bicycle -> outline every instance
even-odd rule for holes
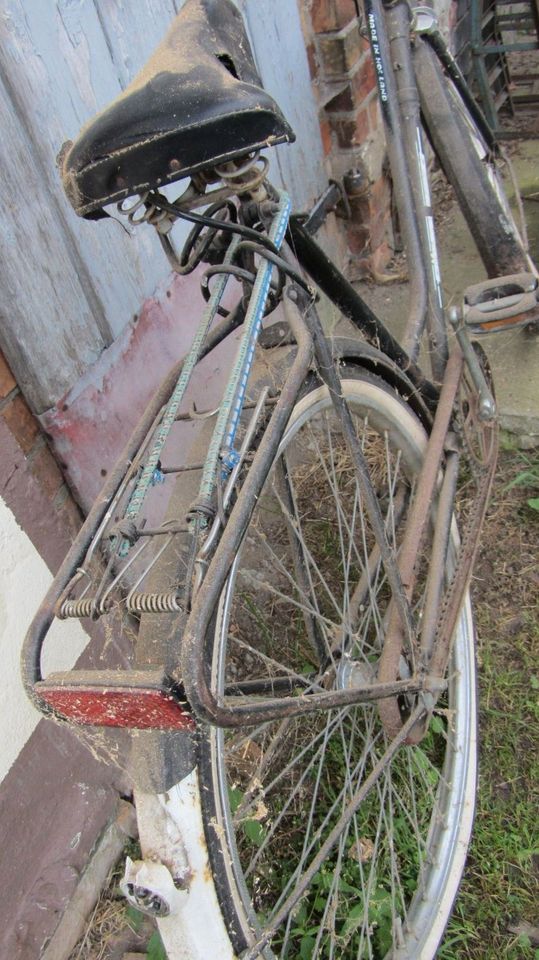
[[[262,89],[241,19],[231,0],[188,0],[140,80],[91,123],[62,155],[65,188],[78,215],[97,219],[113,201],[132,223],[153,224],[174,270],[185,274],[206,263],[202,286],[207,305],[190,352],[171,371],[135,430],[36,616],[23,648],[23,677],[29,697],[45,715],[82,726],[132,729],[133,771],[142,860],[128,863],[122,887],[130,903],[156,917],[169,957],[364,957],[434,957],[443,934],[464,865],[472,825],[476,774],[476,705],[473,625],[468,586],[496,460],[496,417],[488,367],[467,334],[527,323],[537,311],[537,272],[524,247],[495,174],[496,145],[440,37],[432,10],[367,0],[366,12],[394,185],[411,275],[409,323],[401,346],[312,239],[324,211],[338,201],[334,185],[309,215],[290,214],[290,199],[267,181],[268,162],[259,150],[294,137],[278,107]],[[466,212],[491,279],[464,292],[461,308],[444,309],[420,124],[421,114],[434,149]],[[120,614],[135,637],[132,661],[125,670],[70,671],[42,678],[41,651],[54,616],[113,620]],[[201,359],[241,327],[240,345],[217,411],[189,407],[188,380]],[[362,337],[328,338],[317,313],[317,289],[327,295]],[[181,253],[176,250],[170,232],[180,218],[194,224]],[[186,421],[199,431],[181,463],[178,430]],[[175,201],[168,200],[161,188],[189,176],[189,184]],[[241,292],[234,308],[223,307],[224,290],[233,277]],[[418,364],[419,345],[426,336],[433,371],[427,375]],[[285,302],[286,323],[270,329],[265,318]],[[178,478],[167,506],[155,500],[170,476]],[[457,483],[465,472],[468,506],[457,505]],[[449,349],[447,319],[456,330]]]

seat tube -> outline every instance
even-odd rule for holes
[[[410,308],[403,344],[410,356],[417,359],[421,334],[427,321],[434,376],[441,381],[447,353],[439,270],[432,222],[427,223],[425,217],[432,214],[420,126],[419,102],[411,60],[409,14],[405,3],[384,6],[382,0],[364,0],[372,54],[377,77],[380,102],[393,181],[393,187],[407,256],[410,281]]]
[[[433,375],[442,380],[447,358],[447,339],[444,315],[444,305],[438,248],[436,238],[427,163],[424,149],[419,94],[413,64],[410,40],[410,12],[407,3],[399,2],[385,7],[385,16],[392,63],[398,67],[394,71],[404,147],[417,216],[419,234],[425,267],[428,296],[427,323]],[[423,42],[421,38],[417,38],[417,42]]]
[[[365,0],[365,12],[368,28],[372,56],[376,74],[380,107],[385,130],[386,144],[392,175],[393,192],[399,217],[401,231],[408,259],[409,287],[409,301],[408,316],[403,341],[403,348],[414,361],[418,360],[420,339],[425,325],[427,306],[427,288],[415,206],[409,177],[408,166],[404,149],[400,115],[398,108],[396,83],[391,66],[391,57],[381,0]]]

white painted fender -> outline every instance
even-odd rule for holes
[[[235,956],[223,921],[214,886],[206,848],[200,803],[198,776],[196,769],[165,794],[152,795],[134,791],[142,854],[145,861],[166,865],[172,877],[183,878],[183,889],[174,891],[178,895],[171,898],[171,914],[158,920],[158,926],[169,960],[207,960],[210,956],[224,960],[234,960]],[[170,887],[164,897],[171,894]]]

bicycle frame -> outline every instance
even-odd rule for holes
[[[338,375],[308,288],[298,281],[289,256],[279,259],[279,267],[294,278],[287,294],[299,309],[289,320],[297,347],[274,409],[228,519],[216,516],[215,550],[209,557],[200,555],[196,546],[199,531],[206,526],[216,483],[225,482],[243,457],[233,446],[275,261],[259,247],[260,263],[250,303],[245,311],[239,307],[209,335],[228,279],[225,274],[216,284],[190,353],[169,375],[147,409],[55,579],[30,628],[23,651],[23,679],[28,696],[45,715],[54,712],[46,698],[40,663],[42,646],[54,616],[68,610],[71,591],[79,581],[82,561],[109,525],[114,506],[136,474],[144,451],[152,446],[141,475],[130,494],[125,519],[134,524],[195,364],[244,321],[240,351],[225,390],[202,478],[199,497],[189,520],[200,574],[189,613],[186,602],[178,605],[177,660],[166,666],[167,682],[184,691],[195,717],[219,726],[245,726],[277,718],[373,700],[381,701],[405,693],[423,694],[423,702],[431,707],[444,684],[441,678],[448,658],[450,638],[473,557],[470,551],[460,583],[441,620],[436,616],[444,565],[440,562],[429,577],[431,620],[420,650],[416,643],[417,628],[410,610],[410,591],[403,588],[403,569],[409,582],[424,528],[431,510],[462,369],[462,353],[457,345],[449,363],[437,252],[420,127],[419,104],[408,40],[402,40],[404,19],[410,15],[404,2],[386,10],[390,30],[386,30],[381,0],[367,0],[366,12],[400,213],[412,272],[410,313],[403,349],[316,244],[298,216],[289,219],[289,200],[283,193],[267,231],[277,252],[287,235],[299,263],[376,349],[358,348],[364,363],[380,367],[414,403],[432,432],[419,482],[420,491],[407,534],[406,547],[398,561],[391,553],[379,509],[346,403],[340,395]],[[208,685],[205,669],[205,641],[210,621],[230,573],[256,503],[302,387],[314,366],[328,387],[351,454],[393,596],[387,644],[395,650],[403,644],[417,668],[409,679],[367,684],[359,688],[318,693],[306,697],[286,696],[230,707],[218,704]],[[437,528],[442,552],[451,526],[455,468],[439,496]],[[426,377],[417,364],[418,346],[426,324],[436,384]],[[86,615],[104,613],[107,593],[102,591],[86,601]],[[130,548],[129,535],[120,529],[114,542],[117,557],[126,558]],[[397,49],[402,69],[398,83],[390,62]],[[242,241],[232,241],[224,261],[227,266]],[[404,88],[408,91],[406,110],[398,106]],[[256,408],[253,425],[262,409]]]
[[[192,645],[199,647],[205,634],[203,623],[207,623],[235,556],[270,464],[275,455],[295,402],[312,366],[313,342],[326,343],[312,307],[307,313],[310,317],[310,328],[298,317],[293,329],[298,349],[256,456],[207,572],[205,584],[212,583],[210,592],[202,586],[185,629],[183,665],[171,673],[177,682],[184,669],[190,674],[190,664],[199,664],[200,653],[189,652]],[[55,580],[36,617],[24,651],[26,690],[41,710],[47,707],[36,693],[35,684],[41,681],[40,650],[55,613],[59,613],[87,550],[98,533],[103,531],[111,514],[111,505],[125,488],[126,482],[135,471],[140,458],[134,458],[155,422],[158,411],[165,405],[164,424],[171,425],[188,381],[188,375],[194,366],[194,354],[201,356],[202,333],[216,312],[224,289],[224,283],[211,299],[206,317],[195,338],[194,351],[169,377],[152,402],[121,459],[130,466],[127,476],[117,467],[100,496],[99,507],[94,507]],[[205,467],[200,492],[200,504],[203,509],[211,494],[217,468],[218,455],[225,435],[227,455],[234,461],[233,438],[238,416],[237,393],[241,389],[240,406],[252,358],[252,349],[260,324],[264,301],[254,296],[248,311],[240,359],[225,389],[228,400],[224,415],[222,407]],[[354,293],[356,308],[363,311],[370,338],[380,337],[388,347],[394,347],[395,356],[402,367],[408,367],[408,376],[394,364],[393,376],[398,376],[403,389],[410,395],[423,388],[432,401],[438,392],[421,374],[415,364],[410,363],[391,336]],[[126,516],[134,521],[161,451],[164,439],[160,427],[141,477],[129,499]],[[423,681],[405,681],[385,686],[377,684],[361,693],[367,699],[419,689]],[[321,251],[296,221],[290,235],[321,257]],[[342,276],[339,281],[330,273],[336,300],[342,302],[353,291]],[[358,693],[340,691],[325,698],[328,708],[334,703],[352,702]],[[234,317],[231,323],[225,324],[222,333],[214,335],[212,345],[220,341],[237,322]],[[126,541],[122,540],[117,547],[120,557],[126,554]],[[269,274],[265,262],[261,281],[269,285]],[[299,287],[292,287],[295,293],[306,298],[304,310],[309,299]],[[387,552],[387,561],[397,577],[396,565]],[[286,212],[285,227],[288,221],[286,196],[283,201]],[[275,708],[280,712],[287,706],[281,702]],[[94,612],[99,608],[98,595],[94,600]],[[244,722],[239,713],[233,722]],[[427,419],[428,412],[425,404],[422,415]],[[325,355],[322,359],[327,369],[328,361]],[[358,326],[362,319],[355,314]],[[396,590],[403,591],[395,581]],[[194,699],[200,699],[194,689]]]

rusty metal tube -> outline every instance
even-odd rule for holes
[[[41,666],[41,652],[49,629],[55,616],[54,609],[59,598],[80,565],[103,519],[123,480],[161,409],[169,398],[183,367],[183,358],[169,372],[151,399],[89,513],[81,529],[56,575],[27,632],[21,652],[21,673],[24,688],[29,698],[36,708],[46,715],[51,715],[50,707],[35,693],[34,684],[42,679]],[[205,356],[243,322],[243,307],[241,303],[209,335],[200,356]]]
[[[411,598],[415,581],[415,570],[418,553],[430,515],[449,425],[453,412],[453,407],[462,372],[463,358],[460,349],[456,344],[451,354],[447,364],[438,407],[416,488],[404,538],[399,553],[399,568],[407,596]],[[388,627],[379,665],[378,679],[382,682],[388,682],[398,676],[399,662],[403,647],[399,616],[395,608],[390,614]],[[398,703],[394,700],[380,703],[379,708],[382,721],[389,736],[394,736],[402,724]]]

